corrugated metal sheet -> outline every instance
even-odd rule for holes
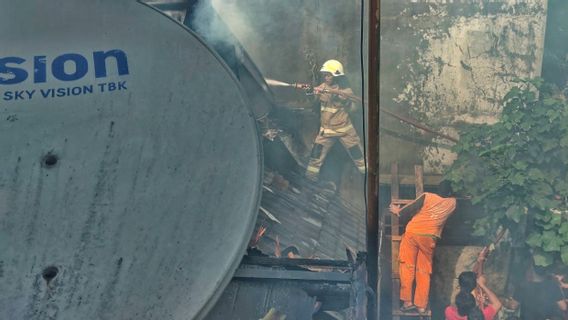
[[[257,246],[262,251],[273,256],[277,236],[282,250],[288,246],[295,246],[299,249],[301,257],[306,257],[326,259],[346,259],[345,249],[346,245],[358,251],[365,251],[365,214],[363,210],[357,209],[350,205],[348,201],[340,198],[334,188],[323,184],[312,182],[297,174],[291,174],[285,177],[272,172],[265,172],[265,186],[261,206],[280,222],[276,222],[260,210],[256,228],[263,226],[267,228],[266,234],[261,239]]]

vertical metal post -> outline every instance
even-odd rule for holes
[[[399,217],[395,215],[391,215],[391,237],[390,235],[391,243],[391,276],[392,294],[391,309],[393,312],[392,320],[400,320],[400,315],[394,315],[394,312],[399,310],[400,296],[400,274],[398,258],[401,239],[400,232],[400,222]],[[391,203],[400,200],[400,182],[398,172],[398,163],[391,163]]]
[[[378,142],[379,106],[378,107],[379,89],[378,77],[379,71],[379,45],[378,40],[379,32],[380,0],[370,0],[368,18],[369,22],[368,41],[369,50],[368,57],[368,79],[367,130],[368,142],[367,163],[368,167],[367,182],[367,197],[368,201],[367,212],[367,231],[368,277],[369,285],[377,295],[374,303],[369,303],[368,314],[368,319],[374,320],[378,319],[380,307],[378,280],[379,261],[378,252],[379,235],[378,202],[378,157],[379,153]]]

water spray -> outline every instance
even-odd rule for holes
[[[309,84],[301,83],[287,83],[282,81],[271,79],[265,79],[266,83],[270,86],[279,87],[292,87],[296,89],[300,89],[308,91],[311,91],[313,88],[313,86]]]
[[[276,80],[272,79],[265,79],[266,83],[270,86],[284,87],[288,87],[292,86],[292,84],[281,81]]]

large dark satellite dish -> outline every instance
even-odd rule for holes
[[[138,2],[78,0],[24,1],[0,0],[0,239],[0,319],[86,319],[160,319],[201,319],[229,281],[243,254],[254,224],[260,196],[262,164],[260,146],[254,120],[246,106],[238,84],[224,64],[191,32],[152,8]]]

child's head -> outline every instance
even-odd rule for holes
[[[442,197],[448,197],[453,195],[453,191],[451,187],[451,183],[449,181],[445,180],[441,181],[438,187],[438,194]]]
[[[477,276],[474,272],[468,271],[461,273],[458,278],[458,281],[460,288],[461,291],[470,292],[477,286]]]

